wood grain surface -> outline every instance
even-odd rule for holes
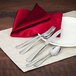
[[[6,29],[12,27],[16,14],[18,9],[27,9],[32,10],[32,9],[37,2],[42,8],[43,8],[47,11],[61,11],[65,12],[73,10],[76,10],[76,0],[0,0],[0,30]],[[0,49],[0,76],[76,76],[76,56],[71,57],[64,60],[62,60],[58,62],[53,63],[46,66],[42,67],[38,69],[37,69],[24,73],[9,59],[11,58],[8,58],[6,54]]]

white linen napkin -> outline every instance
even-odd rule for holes
[[[26,54],[22,55],[19,54],[19,51],[22,49],[16,49],[16,46],[20,44],[21,43],[22,43],[27,40],[32,39],[30,38],[22,38],[10,37],[10,33],[12,29],[13,28],[8,28],[10,29],[7,29],[0,31],[0,46],[1,48],[13,62],[24,72],[34,69],[38,68],[45,65],[50,64],[54,62],[59,61],[66,58],[73,56],[75,56],[76,54],[76,48],[75,47],[73,48],[62,48],[61,52],[59,52],[61,53],[56,56],[51,57],[48,59],[42,64],[38,67],[33,67],[35,66],[30,67],[26,67],[26,64],[29,62],[26,62],[26,58],[29,56],[38,48],[44,43],[41,41],[34,47],[28,52]],[[39,55],[36,59],[40,58],[45,55],[49,52],[49,49],[50,51],[53,46],[49,44],[43,51],[40,55],[39,53]],[[66,13],[64,13],[63,16],[70,16],[70,12]],[[73,14],[76,15],[76,13],[73,12],[75,11],[71,11],[71,17]]]

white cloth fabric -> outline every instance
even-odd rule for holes
[[[18,54],[20,53],[18,52],[24,48],[19,49],[15,49],[17,48],[15,47],[21,43],[23,43],[23,42],[28,40],[32,38],[20,38],[10,37],[10,35],[9,35],[11,31],[12,28],[8,28],[10,29],[7,29],[0,31],[0,46],[1,48],[13,62],[24,72],[34,69],[38,68],[45,65],[50,64],[54,62],[59,61],[66,58],[71,57],[76,55],[76,48],[75,47],[73,48],[62,48],[61,52],[56,56],[51,57],[48,59],[42,64],[38,67],[33,67],[35,66],[30,67],[26,67],[26,64],[29,62],[26,62],[26,58],[32,54],[35,50],[41,46],[44,42],[40,41],[41,42],[37,42],[39,43],[28,52],[26,54],[22,55]],[[47,54],[49,51],[49,49],[50,51],[53,46],[49,44],[43,51],[43,52],[40,53],[39,56],[38,55],[36,59],[40,58]],[[76,11],[70,11],[72,12],[64,13],[63,16],[71,16],[72,18],[72,16],[76,17]]]

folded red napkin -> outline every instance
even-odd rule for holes
[[[39,33],[41,34],[45,32],[50,28],[53,26],[57,27],[56,28],[55,32],[56,31],[59,30],[61,27],[62,13],[62,12],[48,13],[41,8],[38,4],[36,4],[32,11],[26,9],[22,9],[18,10],[14,23],[12,31],[10,35],[13,37],[29,37],[35,35]]]

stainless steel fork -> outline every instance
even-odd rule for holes
[[[30,43],[30,42],[33,42],[35,40],[39,41],[40,39],[39,36],[37,36],[31,39],[31,40],[26,41],[24,43],[22,43],[16,46],[16,48],[21,48]],[[41,35],[43,38],[46,39],[50,37],[51,34],[55,30],[55,27],[53,26],[49,30],[42,34]],[[38,38],[39,38],[39,39]],[[38,39],[38,40],[37,40]]]

